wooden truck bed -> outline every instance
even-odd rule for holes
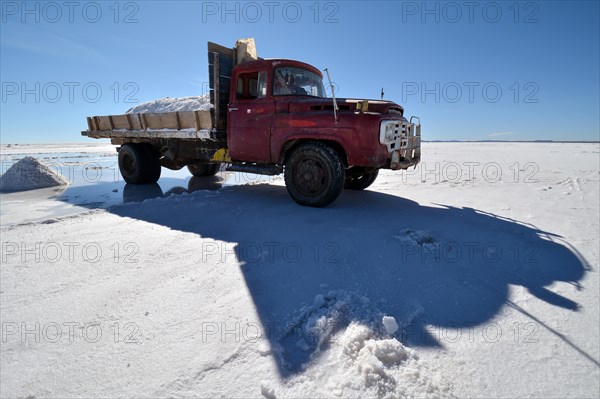
[[[214,140],[212,116],[210,111],[182,111],[180,112],[153,113],[129,114],[87,117],[88,131],[82,131],[82,135],[93,138],[169,138]]]

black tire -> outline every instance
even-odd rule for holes
[[[126,182],[130,184],[137,184],[156,183],[160,176],[161,170],[158,155],[153,148],[146,144],[137,144],[129,143],[121,146],[119,150],[118,157],[119,167],[121,174]]]
[[[345,175],[344,166],[339,155],[333,148],[318,142],[313,142],[299,145],[286,159],[284,172],[286,188],[291,197],[300,205],[316,207],[323,207],[329,205],[339,196],[343,189]]]
[[[146,164],[142,171],[144,178],[145,183],[155,183],[159,180],[161,173],[160,153],[152,146],[148,144],[141,144],[143,148],[146,158]]]
[[[200,177],[213,176],[220,171],[220,164],[191,164],[187,165],[188,170],[193,176]]]
[[[144,151],[139,145],[133,144],[125,144],[120,147],[118,154],[118,161],[121,174],[126,182],[130,184],[140,184],[144,183],[142,171],[143,167],[146,162],[146,156]]]
[[[345,181],[344,188],[354,190],[363,190],[370,186],[376,179],[378,175],[379,169],[373,169],[375,170],[368,171],[362,174],[358,175],[347,175]]]

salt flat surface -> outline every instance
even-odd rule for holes
[[[2,333],[0,372],[1,397],[166,397],[213,396],[238,397],[598,397],[600,393],[599,294],[600,148],[599,144],[475,143],[423,143],[423,163],[415,170],[404,172],[383,171],[373,186],[363,192],[345,192],[327,209],[298,207],[288,196],[281,177],[268,178],[268,185],[250,179],[222,173],[200,190],[189,190],[186,171],[168,172],[155,186],[131,189],[113,176],[72,184],[64,192],[2,194],[2,254],[0,290]],[[109,172],[116,155],[88,154],[78,160],[61,151],[60,155],[45,154],[65,164],[78,162],[75,175],[91,160]]]

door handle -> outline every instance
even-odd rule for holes
[[[230,111],[236,111],[239,109],[236,107],[231,107],[227,109]]]

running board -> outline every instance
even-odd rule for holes
[[[226,171],[240,172],[244,172],[256,174],[267,175],[278,175],[283,173],[283,167],[276,165],[259,165],[248,163],[241,163],[237,164],[233,164],[227,167]]]

